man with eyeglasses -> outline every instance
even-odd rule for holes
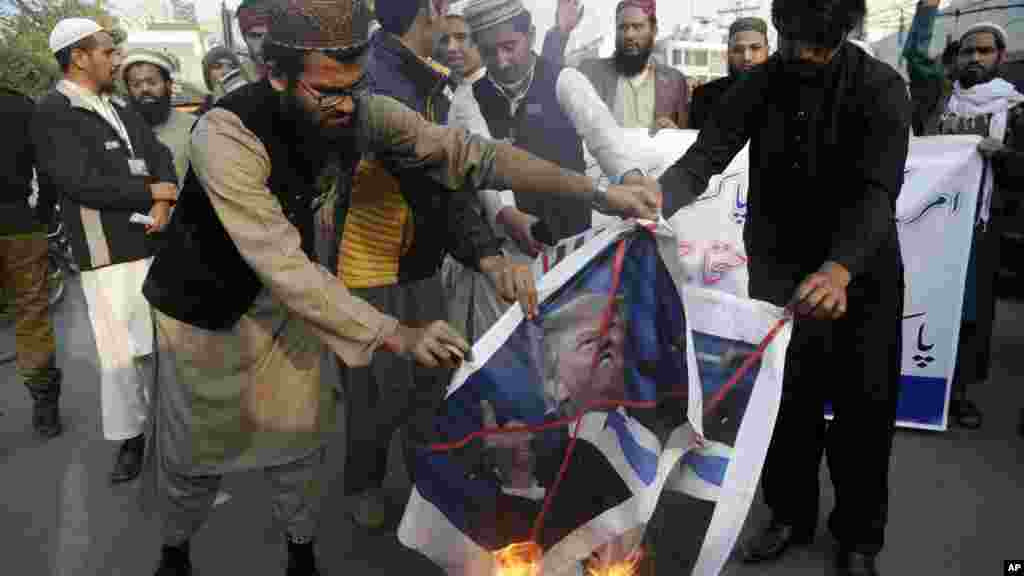
[[[163,546],[158,576],[190,575],[189,541],[206,520],[224,473],[261,469],[273,486],[273,509],[288,542],[288,576],[319,575],[313,548],[319,465],[325,460],[325,442],[334,425],[334,391],[320,382],[320,362],[324,343],[348,366],[366,366],[378,355],[395,354],[429,368],[458,366],[468,354],[469,344],[445,322],[405,323],[378,310],[314,261],[316,182],[325,166],[338,164],[341,183],[346,185],[360,159],[372,156],[390,174],[441,184],[425,190],[402,188],[407,196],[471,194],[482,186],[536,195],[554,194],[592,201],[598,208],[627,216],[656,219],[661,197],[655,181],[629,178],[627,185],[604,187],[579,174],[570,173],[515,148],[430,123],[391,97],[366,93],[362,57],[367,49],[364,31],[353,28],[353,0],[291,0],[273,11],[264,53],[268,66],[268,78],[231,93],[200,119],[191,137],[192,165],[168,230],[167,246],[157,255],[142,291],[153,307],[158,371],[145,482],[161,514]],[[529,292],[526,285],[503,285],[502,293],[513,298]],[[373,190],[383,209],[387,191]],[[433,381],[415,381],[416,386],[439,386]]]

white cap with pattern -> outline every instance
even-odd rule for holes
[[[96,33],[103,31],[103,28],[93,20],[85,18],[67,18],[57,23],[50,35],[49,40],[49,47],[54,54]]]

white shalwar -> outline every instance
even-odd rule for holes
[[[144,432],[147,415],[149,384],[152,380],[153,325],[150,306],[142,293],[142,286],[153,258],[141,260],[81,272],[82,283],[97,350],[101,384],[102,432],[107,440],[120,441],[135,437]]]

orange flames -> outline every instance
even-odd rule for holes
[[[543,552],[538,544],[528,541],[526,542],[514,543],[496,552],[495,557],[498,565],[496,576],[539,576],[541,572],[541,560]]]
[[[496,576],[540,576],[543,551],[538,545],[532,542],[521,542],[512,544],[496,552],[495,556],[498,566]],[[610,564],[600,561],[591,561],[591,565],[587,567],[587,576],[637,576],[643,555],[642,550],[638,547],[629,554],[624,560]]]
[[[622,561],[609,564],[602,562],[597,562],[597,566],[590,565],[587,569],[588,576],[637,576],[643,555],[642,551],[639,547],[634,550]]]

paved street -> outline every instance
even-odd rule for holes
[[[0,573],[22,576],[147,576],[153,574],[159,546],[155,524],[138,510],[135,485],[111,488],[106,479],[116,446],[101,439],[99,389],[94,346],[80,288],[75,282],[56,316],[60,360],[65,372],[63,408],[65,435],[45,443],[33,438],[30,429],[30,401],[15,375],[13,362],[0,368],[0,450],[0,551]],[[1000,302],[992,381],[978,388],[974,395],[986,416],[985,428],[976,432],[956,430],[943,434],[900,431],[894,453],[888,547],[880,559],[883,573],[920,575],[1001,574],[1003,559],[1024,559],[1024,499],[1019,485],[1024,479],[1024,441],[1016,436],[1017,413],[1024,404],[1024,323],[1024,303]],[[192,546],[196,575],[283,575],[285,556],[283,542],[271,519],[266,486],[260,473],[228,477],[224,487],[233,497],[217,509]],[[351,527],[340,496],[343,426],[339,423],[326,473],[333,482],[324,500],[319,542],[326,575],[398,574],[431,576],[440,573],[431,563],[399,544],[393,534],[364,532]],[[832,546],[823,530],[816,545],[769,568],[730,566],[727,574],[816,575],[832,573],[823,567]],[[690,547],[695,539],[672,529],[669,523],[658,540],[658,574],[680,574],[683,570],[671,561],[673,540]],[[680,509],[677,498],[667,497],[658,514],[662,521]],[[0,352],[14,350],[12,328],[0,332]],[[399,468],[390,480],[398,501],[406,488]],[[763,507],[756,504],[746,530],[764,519]],[[831,488],[824,482],[825,513],[831,504]]]

